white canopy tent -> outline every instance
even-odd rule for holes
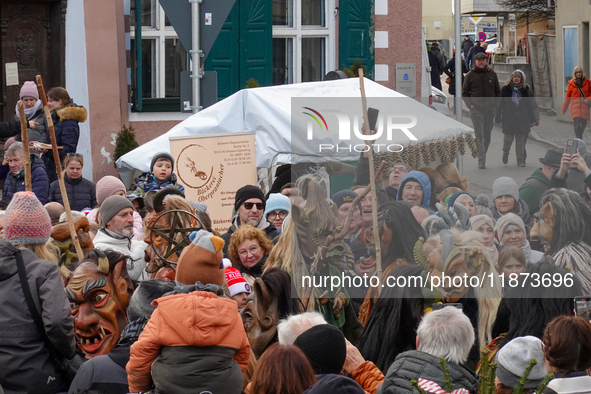
[[[341,103],[334,98],[350,98],[349,103],[358,104],[358,112],[361,113],[359,78],[244,89],[183,121],[164,134],[124,155],[116,162],[121,178],[128,186],[139,172],[148,171],[152,156],[156,153],[170,150],[169,137],[187,136],[250,131],[255,132],[257,168],[269,168],[274,165],[293,163],[300,161],[322,162],[333,161],[356,161],[360,153],[346,149],[319,153],[319,144],[331,143],[340,147],[344,144],[364,144],[352,133],[351,141],[340,141],[336,132],[328,134],[328,125],[324,133],[316,132],[312,139],[307,139],[310,119],[305,116],[296,122],[292,122],[292,98],[309,98],[310,107],[322,102],[329,106]],[[368,106],[380,109],[380,116],[394,111],[398,114],[412,114],[417,121],[410,130],[419,142],[450,138],[473,132],[471,128],[439,113],[415,100],[365,78],[364,82]],[[407,134],[397,131],[387,140],[385,131],[376,143],[408,145],[411,141]],[[325,116],[333,131],[337,123],[336,116]]]

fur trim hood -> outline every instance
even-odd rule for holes
[[[87,112],[85,108],[81,106],[68,106],[70,107],[65,107],[58,110],[56,112],[58,116],[61,121],[68,120],[74,120],[82,123],[86,121],[87,117]]]

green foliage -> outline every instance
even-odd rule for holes
[[[444,389],[448,392],[451,392],[453,388],[453,384],[448,366],[447,367],[447,362],[445,358],[444,357],[440,357],[439,361],[442,366],[444,374],[445,380],[445,385]]]
[[[550,373],[551,374],[547,374],[543,382],[538,387],[535,391],[536,394],[542,394],[545,390],[550,380],[551,380],[554,378],[554,374]]]
[[[250,78],[247,82],[246,86],[245,87],[246,89],[260,87],[260,86],[257,80],[253,78]]]
[[[416,379],[412,379],[414,380],[411,380],[411,383],[420,394],[428,394],[427,392],[418,385],[418,381]]]
[[[356,59],[356,60],[353,64],[350,69],[348,68],[344,68],[343,71],[351,78],[358,78],[359,74],[358,70],[361,68],[362,69],[363,69],[364,76],[368,77],[367,76],[366,66],[358,59]]]
[[[128,126],[124,125],[120,131],[117,136],[116,141],[116,145],[114,153],[114,162],[116,162],[120,157],[134,149],[140,146],[139,145],[135,137],[134,130],[131,126],[127,127]]]

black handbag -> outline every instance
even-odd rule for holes
[[[584,94],[581,88],[582,87],[577,86],[578,89],[582,98],[586,99],[587,98]],[[591,102],[588,102],[586,105],[591,108]]]
[[[24,263],[21,250],[17,250],[15,254],[17,268],[20,281],[27,305],[36,327],[43,340],[50,355],[50,359],[62,377],[65,383],[70,384],[73,380],[76,374],[76,372],[68,362],[64,359],[60,359],[56,350],[47,335],[44,328],[42,319],[34,303],[28,282]]]

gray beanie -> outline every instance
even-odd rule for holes
[[[157,307],[151,304],[155,300],[174,290],[175,284],[174,282],[167,282],[161,279],[152,279],[142,281],[135,290],[129,302],[129,305],[127,309],[127,315],[130,322],[142,317],[150,317],[153,312]]]
[[[519,194],[518,187],[516,183],[512,178],[508,177],[500,177],[494,181],[492,191],[493,196],[493,200],[504,195],[508,195],[514,198],[517,203],[519,200]]]
[[[541,340],[532,336],[516,337],[499,350],[496,356],[496,360],[497,366],[496,375],[502,384],[510,388],[515,388],[529,364],[531,359],[535,359],[537,363],[533,367],[523,388],[535,388],[541,384],[547,374]]]
[[[519,228],[523,233],[527,235],[527,234],[523,220],[517,215],[513,213],[507,213],[499,218],[495,226],[495,230],[497,233],[498,239],[501,240],[504,234],[507,230],[509,226],[515,226]]]
[[[117,195],[112,195],[104,200],[100,207],[100,212],[101,220],[104,226],[116,215],[122,210],[126,208],[131,208],[133,211],[133,204],[125,197]]]

